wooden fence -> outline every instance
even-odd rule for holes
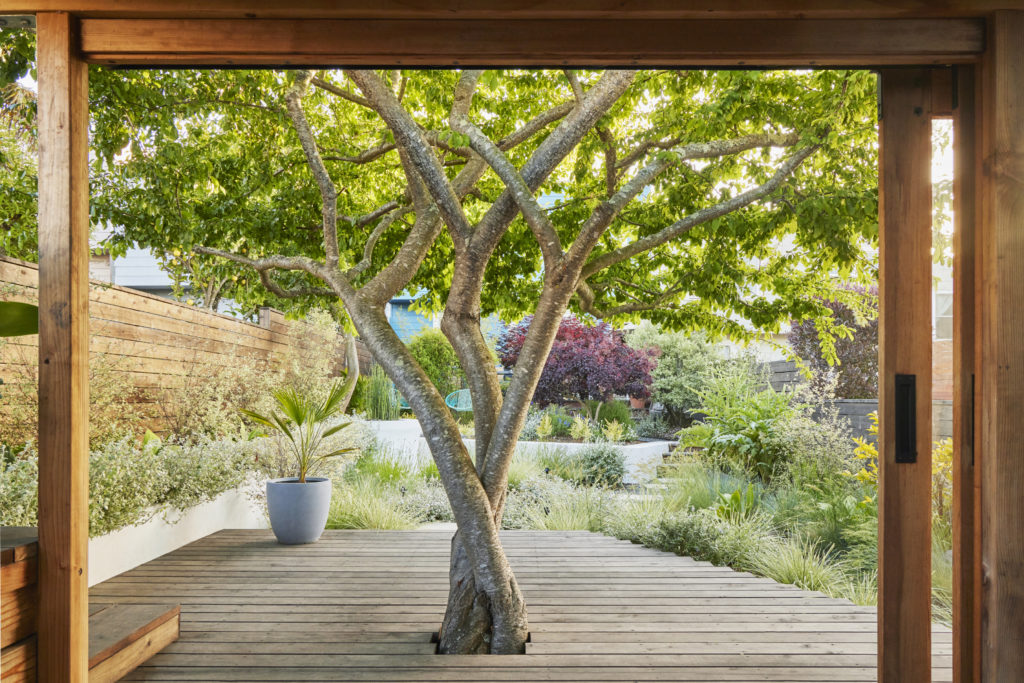
[[[150,403],[159,400],[159,390],[181,387],[189,377],[203,376],[220,367],[229,367],[245,361],[280,363],[292,353],[327,354],[334,359],[332,369],[340,373],[345,367],[344,338],[323,333],[303,321],[286,321],[282,312],[272,309],[261,309],[259,323],[253,323],[124,287],[93,281],[90,288],[90,353],[116,360],[117,371],[127,373],[138,391],[137,402]],[[37,302],[38,268],[36,264],[0,257],[0,300]],[[37,363],[38,339],[34,336],[8,338],[0,348],[0,376],[9,387],[26,376],[25,368]],[[359,349],[361,369],[366,373],[371,357],[361,343]]]

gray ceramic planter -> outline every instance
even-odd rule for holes
[[[328,518],[332,489],[331,481],[327,478],[307,477],[306,483],[299,483],[297,477],[269,480],[266,485],[268,511],[272,529],[279,542],[283,544],[302,544],[315,542],[321,536]]]

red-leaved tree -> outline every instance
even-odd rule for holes
[[[553,345],[534,393],[534,400],[545,403],[576,399],[607,400],[615,394],[623,394],[644,399],[650,395],[651,371],[654,366],[653,353],[648,350],[633,349],[625,343],[623,333],[602,322],[590,327],[574,316],[566,316],[561,321]],[[529,316],[509,327],[498,340],[497,349],[500,361],[507,370],[516,365],[533,317]]]

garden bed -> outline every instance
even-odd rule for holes
[[[418,422],[414,420],[394,420],[390,421],[368,421],[367,425],[381,444],[391,455],[412,468],[432,457]],[[668,453],[674,445],[673,441],[652,440],[614,444],[624,455],[626,463],[626,472],[623,482],[629,484],[640,483],[654,478],[656,467],[662,463],[662,456]],[[588,443],[559,440],[555,441],[519,441],[516,448],[518,454],[532,456],[557,450],[570,454],[594,445]],[[465,438],[464,442],[471,452],[474,448],[475,439]]]
[[[214,499],[184,510],[173,509],[163,513],[155,512],[151,520],[135,526],[130,526],[90,539],[88,577],[90,587],[209,535],[225,529],[267,529],[268,525],[265,515],[255,502],[257,483],[223,492]]]

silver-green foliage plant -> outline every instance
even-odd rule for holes
[[[372,420],[394,420],[400,418],[401,410],[398,394],[393,383],[388,377],[381,366],[375,364],[372,370],[365,388],[364,405],[368,418]]]
[[[213,499],[220,494],[243,485],[258,466],[255,442],[227,440],[204,440],[187,444],[167,443],[148,438],[141,445],[130,435],[95,449],[90,453],[89,510],[90,536],[95,537],[129,526],[141,524],[166,511],[183,510]],[[30,444],[14,457],[4,451],[0,471],[0,525],[35,526],[37,522],[38,453],[34,444]]]
[[[582,470],[580,483],[589,486],[601,486],[614,487],[620,485],[625,474],[625,459],[621,449],[611,444],[599,443],[580,450],[575,456],[579,460]]]
[[[308,475],[315,472],[324,461],[354,451],[351,447],[338,448],[329,450],[323,448],[325,440],[349,426],[351,421],[341,419],[332,425],[327,422],[344,411],[344,387],[339,383],[335,383],[325,398],[320,401],[300,394],[293,388],[282,389],[273,394],[281,413],[275,412],[266,415],[248,410],[242,411],[245,416],[254,422],[280,434],[289,449],[296,467],[298,481],[304,484]]]

